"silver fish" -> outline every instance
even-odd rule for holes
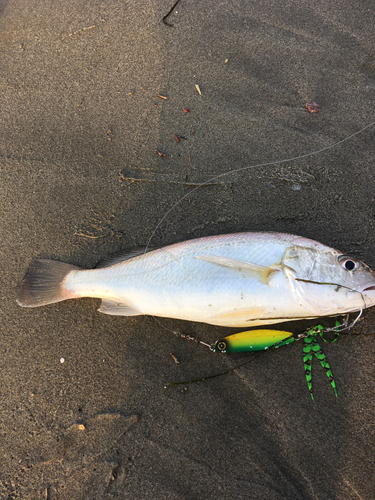
[[[17,302],[24,307],[35,307],[73,298],[90,297],[103,299],[99,311],[106,314],[127,316],[146,315],[174,318],[230,327],[245,327],[354,312],[375,305],[375,273],[363,263],[315,241],[290,234],[253,232],[205,237],[179,243],[138,255],[123,256],[93,270],[84,270],[72,265],[52,260],[35,259],[31,264],[23,280],[18,287]]]

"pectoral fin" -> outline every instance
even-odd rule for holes
[[[269,283],[270,276],[272,273],[279,272],[279,269],[275,269],[257,264],[236,259],[212,255],[207,255],[203,256],[196,256],[196,258],[213,264],[218,265],[229,268],[248,274],[250,274],[252,278],[257,280],[265,284]]]
[[[103,299],[101,303],[101,307],[97,311],[110,315],[131,316],[142,315],[141,312],[129,306],[124,302],[108,299]]]

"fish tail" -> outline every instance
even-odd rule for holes
[[[75,297],[74,293],[68,290],[63,286],[63,282],[66,276],[72,271],[81,270],[76,266],[58,261],[42,259],[34,259],[31,263],[22,281],[17,288],[17,303],[23,307],[36,307],[58,302]]]

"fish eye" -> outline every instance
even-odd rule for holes
[[[344,269],[349,271],[353,271],[359,267],[359,262],[349,257],[343,256],[342,256],[338,258],[338,261]]]

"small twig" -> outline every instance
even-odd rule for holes
[[[72,36],[84,31],[92,29],[97,27],[97,25],[91,25],[93,26],[85,27],[79,30],[69,34],[68,36]]]
[[[94,239],[98,239],[103,238],[109,235],[110,234],[109,232],[105,234],[100,236],[94,236],[86,234],[80,233],[74,233],[75,236],[85,237],[87,238]]]
[[[170,353],[170,355],[171,355],[173,359],[176,364],[180,364],[180,363],[177,358],[173,353]]]
[[[168,26],[173,27],[174,25],[166,21],[167,18],[172,12],[175,8],[179,2],[181,0],[177,0],[172,7],[168,12],[163,18],[162,20],[164,24],[166,24]]]

